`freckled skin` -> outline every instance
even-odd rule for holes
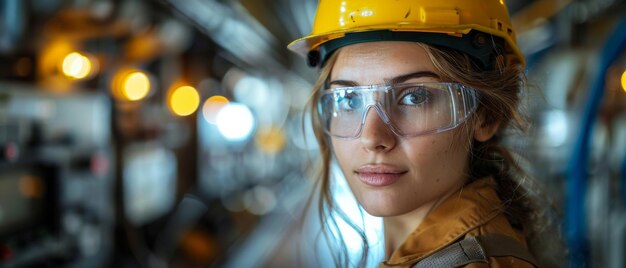
[[[443,197],[457,190],[462,186],[465,179],[469,154],[466,149],[467,134],[459,133],[458,129],[441,133],[409,138],[397,137],[382,121],[375,111],[369,110],[360,138],[352,140],[332,139],[332,148],[351,189],[362,206],[370,214],[384,217],[408,215],[427,205],[432,205]],[[350,45],[341,49],[329,80],[346,80],[355,81],[360,85],[382,84],[388,79],[410,73],[421,71],[436,71],[423,48],[412,42],[372,42]],[[355,170],[365,164],[388,164],[406,171],[395,183],[382,187],[372,187],[359,180]],[[405,82],[437,82],[434,77],[412,79]]]

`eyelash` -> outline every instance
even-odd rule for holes
[[[408,88],[400,92],[398,100],[401,101],[406,97],[411,94],[415,94],[420,96],[420,97],[424,98],[424,100],[420,102],[415,104],[416,105],[421,105],[419,106],[426,104],[430,102],[433,96],[433,94],[428,88],[424,87],[411,87],[413,88]]]

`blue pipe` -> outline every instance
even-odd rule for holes
[[[605,85],[605,75],[608,69],[618,57],[626,44],[626,15],[620,21],[604,45],[600,55],[596,73],[592,80],[591,88],[582,118],[580,126],[581,126],[571,159],[567,168],[566,201],[565,216],[565,235],[570,252],[569,261],[569,267],[576,268],[589,266],[589,250],[587,242],[587,230],[585,212],[585,201],[587,185],[588,169],[588,161],[590,153],[590,140],[599,107],[603,98]]]

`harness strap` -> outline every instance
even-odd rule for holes
[[[421,260],[412,266],[412,268],[441,267],[460,267],[470,263],[479,262],[488,263],[488,257],[498,257],[509,256],[521,259],[537,267],[537,262],[527,249],[518,241],[508,236],[499,234],[486,234],[475,237],[469,237],[448,246]]]

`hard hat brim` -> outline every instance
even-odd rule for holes
[[[291,42],[288,46],[290,50],[305,58],[310,51],[318,50],[320,45],[330,40],[343,37],[348,33],[374,31],[384,30],[410,32],[438,33],[456,36],[461,36],[475,30],[503,38],[507,44],[516,44],[511,36],[503,34],[499,31],[479,25],[461,25],[453,26],[447,25],[423,27],[423,25],[401,24],[392,26],[386,25],[371,26],[366,28],[358,28],[344,29],[337,31],[309,35]],[[517,46],[508,45],[509,53],[515,57],[515,61],[519,63],[522,67],[526,66],[525,58]]]

